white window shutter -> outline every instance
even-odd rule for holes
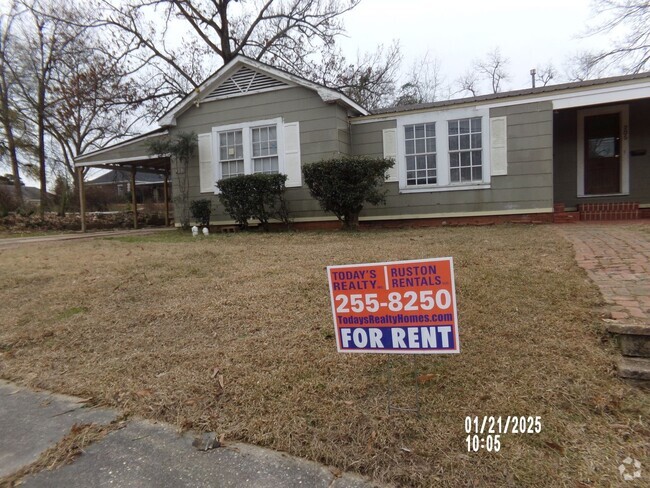
[[[198,135],[199,170],[200,188],[200,193],[214,193],[216,189],[216,183],[214,175],[212,159],[212,139],[210,133]]]
[[[383,129],[383,148],[384,158],[396,160],[394,166],[388,170],[388,177],[387,181],[398,181],[397,156],[397,144],[396,140],[397,130],[395,129]]]
[[[287,176],[286,187],[302,187],[301,159],[300,144],[300,133],[299,122],[284,124],[284,172]]]
[[[507,175],[507,117],[503,116],[504,117],[498,117],[490,118],[490,153],[491,175],[494,176]]]

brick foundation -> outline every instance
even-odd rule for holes
[[[580,213],[576,211],[571,212],[559,212],[553,214],[553,223],[574,223],[580,221]]]
[[[633,220],[641,218],[642,214],[639,208],[639,204],[631,202],[614,202],[610,203],[596,203],[582,204],[578,206],[580,218],[581,221],[597,221],[620,220]]]
[[[564,203],[556,203],[553,207],[554,211],[553,216],[553,223],[572,223],[576,222],[580,220],[579,212],[571,211],[573,212],[566,212]]]

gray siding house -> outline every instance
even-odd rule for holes
[[[386,225],[497,221],[539,222],[650,217],[650,73],[536,88],[456,100],[368,111],[340,93],[240,55],[219,70],[197,90],[186,97],[159,120],[160,130],[76,158],[77,167],[133,167],[140,171],[159,171],[171,176],[174,191],[187,184],[190,200],[206,198],[214,199],[213,225],[233,224],[219,203],[215,181],[236,175],[258,172],[287,173],[287,196],[294,223],[325,225],[336,217],[324,214],[303,184],[301,166],[323,159],[346,155],[393,157],[396,162],[385,183],[388,193],[386,205],[364,208],[360,222],[379,222]],[[186,173],[168,158],[148,155],[148,141],[181,132],[198,133],[198,154]]]

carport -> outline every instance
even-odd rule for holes
[[[79,191],[81,223],[82,232],[86,232],[86,200],[83,174],[84,168],[115,169],[130,170],[131,178],[130,184],[131,192],[131,203],[133,211],[133,227],[138,229],[138,213],[135,188],[136,188],[136,172],[145,172],[162,174],[164,178],[163,192],[164,200],[164,219],[166,227],[170,225],[169,210],[169,181],[171,169],[171,163],[169,155],[161,157],[149,154],[149,143],[168,135],[167,130],[159,129],[111,146],[79,156],[75,160]]]

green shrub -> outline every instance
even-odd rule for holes
[[[208,199],[201,199],[192,201],[190,205],[190,209],[191,213],[195,220],[197,222],[202,226],[206,227],[210,225],[211,208],[212,202]]]
[[[269,219],[275,218],[289,226],[289,213],[284,196],[286,189],[285,185],[287,176],[282,174],[253,174],[239,176],[218,181],[217,186],[220,192],[220,200],[226,212],[243,228],[247,228],[249,219],[257,219],[265,230],[268,230]]]
[[[321,207],[324,211],[334,213],[338,219],[342,222],[345,229],[356,229],[358,225],[359,215],[365,203],[376,205],[385,203],[385,196],[386,190],[382,189],[387,170],[394,165],[394,161],[390,159],[358,157],[344,157],[336,159],[326,160],[303,166],[303,174],[312,196],[319,201]]]

